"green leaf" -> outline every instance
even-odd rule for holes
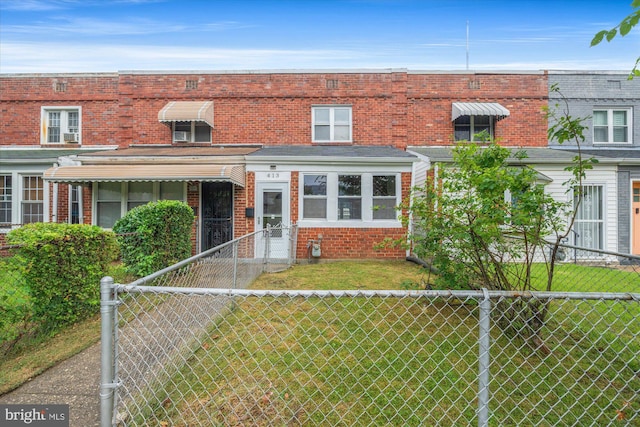
[[[629,21],[625,21],[621,23],[620,28],[620,35],[622,36],[626,36],[624,35],[628,34],[632,27],[633,27]]]
[[[606,37],[607,41],[610,42],[617,34],[617,30],[618,29],[614,28],[607,32]]]
[[[603,40],[604,36],[608,33],[607,30],[603,30],[599,32],[592,38],[591,45],[592,47],[597,45]]]

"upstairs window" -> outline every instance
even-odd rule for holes
[[[313,133],[312,138],[313,142],[352,142],[352,108],[341,106],[318,106],[312,108]]]
[[[81,141],[81,132],[80,107],[43,107],[42,112],[42,129],[41,142],[44,144],[79,144]]]
[[[454,120],[454,129],[455,141],[476,141],[478,142],[492,140],[494,136],[494,121],[492,116],[461,116]]]
[[[180,143],[191,142],[200,143],[211,143],[211,128],[207,123],[196,121],[191,122],[175,122],[173,125],[173,143]]]
[[[599,109],[593,111],[593,141],[595,144],[600,143],[626,144],[631,143],[630,125],[631,119],[631,109]]]
[[[214,110],[212,101],[171,101],[164,106],[158,113],[158,120],[170,126],[172,137],[172,143],[210,143],[212,140],[212,129],[214,126]]]

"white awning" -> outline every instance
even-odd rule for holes
[[[452,122],[461,116],[494,116],[498,121],[510,115],[510,111],[498,103],[466,103],[454,102],[452,105]]]
[[[67,182],[71,183],[92,182],[119,182],[142,181],[150,182],[161,181],[199,181],[203,182],[220,181],[230,182],[245,187],[245,171],[243,165],[207,164],[122,164],[106,165],[95,165],[58,166],[47,169],[44,173],[44,179],[53,182]]]
[[[163,122],[192,121],[201,121],[206,123],[212,127],[214,126],[213,105],[213,101],[171,101],[160,110],[158,114],[158,121]]]

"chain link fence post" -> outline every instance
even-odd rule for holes
[[[116,301],[114,294],[114,281],[112,277],[103,277],[100,282],[101,302],[101,376],[100,399],[101,405],[100,409],[101,421],[100,423],[101,427],[109,427],[113,425],[114,396],[115,383],[114,374],[115,369],[114,350],[114,337]]]
[[[478,377],[478,427],[487,427],[489,418],[489,401],[490,397],[489,390],[490,374],[489,370],[490,366],[490,323],[491,301],[487,289],[483,287],[483,298],[480,302],[479,307],[479,349],[478,366],[479,370]]]

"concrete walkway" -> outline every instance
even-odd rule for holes
[[[100,400],[99,396],[100,378],[100,343],[97,343],[80,353],[53,367],[11,392],[0,396],[0,403],[5,404],[69,404],[70,427],[90,427],[99,426],[100,416]]]

